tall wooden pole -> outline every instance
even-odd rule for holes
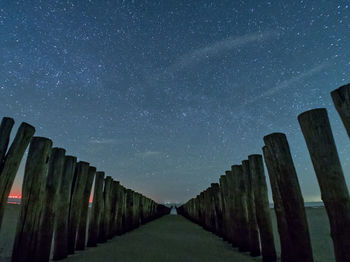
[[[333,240],[336,261],[341,262],[350,261],[350,203],[349,194],[336,147],[333,136],[326,109],[322,108],[308,111],[301,114],[298,118],[312,161],[321,191],[321,196],[326,208],[330,223],[331,232],[331,236]]]
[[[125,231],[125,205],[126,201],[125,194],[125,189],[121,184],[119,187],[119,209],[118,207],[119,211],[117,212],[120,212],[118,216],[119,217],[118,224],[118,230],[117,235],[120,235],[124,233]]]
[[[120,213],[120,212],[119,208],[121,203],[120,202],[120,182],[118,181],[117,180],[114,184],[115,189],[114,190],[113,202],[114,210],[113,222],[110,224],[112,224],[111,237],[114,237],[118,232],[118,224]]]
[[[109,230],[107,235],[108,239],[110,239],[114,236],[115,230],[115,224],[117,208],[117,186],[119,183],[119,181],[114,181],[113,179],[111,187],[111,195],[110,199],[111,203],[111,209],[109,226]]]
[[[20,214],[17,224],[16,233],[12,254],[11,262],[28,262],[35,261],[34,257],[36,245],[37,235],[40,223],[40,216],[42,208],[42,200],[44,193],[45,181],[48,168],[49,158],[51,153],[52,141],[46,138],[38,137],[33,137],[29,149],[28,156],[26,162],[22,188],[22,194]]]
[[[104,189],[103,197],[104,199],[104,207],[100,225],[98,243],[103,243],[107,241],[108,234],[110,221],[111,204],[110,201],[110,195],[112,184],[112,179],[109,175],[105,178]]]
[[[234,247],[238,247],[239,238],[238,234],[237,213],[237,183],[237,177],[235,174],[234,170],[234,166],[231,166],[231,170],[230,172],[226,172],[227,177],[229,194],[230,204],[230,215],[231,221],[230,232],[231,238],[230,238],[232,246]]]
[[[67,257],[68,253],[68,228],[69,210],[72,186],[73,179],[77,158],[73,156],[66,156],[65,159],[63,173],[58,194],[59,201],[57,203],[56,223],[55,228],[54,239],[53,260],[59,260]]]
[[[258,228],[255,209],[254,196],[252,181],[252,177],[250,171],[249,165],[249,161],[247,160],[243,160],[242,163],[243,175],[246,176],[247,182],[247,206],[248,220],[248,224],[249,234],[248,232],[249,240],[249,247],[250,255],[254,257],[259,256],[261,255],[260,248],[259,233]]]
[[[281,252],[281,262],[288,261],[294,261],[294,255],[292,251],[291,241],[289,236],[288,225],[286,218],[285,211],[283,206],[283,202],[278,185],[277,179],[277,175],[272,167],[274,163],[272,157],[266,147],[265,145],[263,148],[263,153],[265,162],[268,172],[270,180],[271,187],[274,204],[274,210],[276,215],[278,230],[280,238]]]
[[[272,168],[273,162],[274,161],[271,156],[265,145],[263,148],[263,152],[266,165],[270,179],[273,200],[274,202],[274,210],[276,215],[278,230],[280,238],[281,252],[281,261],[283,262],[294,261],[294,255],[292,248],[292,243],[289,236],[288,225],[283,204],[283,202],[278,185],[277,179],[277,175],[274,168]]]
[[[84,191],[88,175],[89,167],[89,163],[81,161],[79,161],[76,166],[75,174],[74,183],[72,190],[69,219],[68,230],[68,254],[74,254],[76,243],[77,232],[80,220]]]
[[[0,158],[1,164],[4,162],[5,158],[9,143],[10,137],[11,132],[15,122],[14,121],[12,118],[4,117],[1,122],[0,129]]]
[[[271,220],[269,204],[267,190],[266,180],[264,172],[263,164],[261,155],[251,155],[248,157],[250,170],[252,176],[254,196],[255,202],[257,221],[259,229],[261,242],[261,249],[263,260],[265,262],[273,262],[277,260],[272,228],[272,224]]]
[[[126,230],[128,231],[132,230],[132,226],[133,208],[134,203],[133,194],[133,190],[129,189],[127,189],[126,192]]]
[[[83,197],[82,199],[80,217],[79,224],[77,232],[76,249],[77,250],[83,250],[85,249],[86,237],[86,233],[88,217],[89,203],[91,192],[93,182],[96,172],[96,167],[94,167],[90,166],[89,168],[87,177],[83,193]]]
[[[290,151],[288,142],[286,136],[281,133],[274,133],[264,137],[264,141],[266,145],[265,152],[268,169],[272,175],[272,180],[273,182],[275,177],[277,183],[282,202],[283,210],[287,224],[287,228],[290,242],[286,245],[290,248],[286,250],[291,260],[289,261],[313,262],[313,257],[310,236],[307,221],[304,203],[297,176]]]
[[[54,224],[56,217],[56,205],[58,196],[58,192],[63,173],[65,154],[65,150],[61,148],[53,148],[49,163],[48,174],[46,180],[45,192],[44,196],[43,207],[41,214],[40,223],[38,234],[38,239],[35,252],[35,261],[41,262],[45,262],[49,261],[51,249],[51,246],[54,228]]]
[[[237,182],[236,193],[236,205],[237,209],[236,214],[237,222],[236,220],[237,225],[237,229],[238,243],[239,251],[245,252],[249,250],[249,231],[248,222],[247,199],[247,180],[243,173],[243,169],[241,165],[235,165],[232,170]]]
[[[350,84],[349,84],[342,86],[335,90],[331,92],[331,94],[335,107],[338,112],[345,127],[349,137],[350,137]]]
[[[8,144],[9,134],[11,130],[13,124],[12,120],[7,119],[3,121],[2,125],[0,128],[1,135],[5,135],[0,140],[2,148],[0,148],[1,153],[2,157],[0,165],[0,229],[1,227],[2,221],[9,194],[11,189],[21,161],[31,139],[35,131],[34,127],[26,123],[22,123],[18,129],[17,133],[6,155],[4,156]]]
[[[220,184],[220,190],[222,202],[222,236],[225,241],[229,240],[228,239],[228,225],[229,221],[228,216],[227,193],[227,179],[225,175],[221,175],[219,180]],[[198,212],[198,214],[200,211],[199,206],[198,208],[197,206]],[[198,202],[198,197],[197,195],[196,201]],[[198,216],[197,219],[198,221],[199,214],[197,215]]]
[[[238,245],[235,243],[234,236],[234,211],[235,213],[234,206],[234,199],[232,187],[232,173],[230,170],[226,170],[228,171],[225,171],[225,175],[227,183],[227,193],[228,191],[226,205],[227,219],[227,223],[228,241],[235,246]],[[204,211],[202,206],[201,210],[202,209]]]
[[[104,176],[105,176],[104,172],[100,171],[99,170],[96,174],[93,203],[92,204],[90,220],[89,224],[88,241],[87,245],[88,247],[92,247],[97,246],[99,229],[100,227],[100,223],[103,210],[103,194]]]

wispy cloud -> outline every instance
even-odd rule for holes
[[[117,140],[115,139],[109,138],[111,139],[106,138],[108,139],[101,139],[93,138],[89,140],[89,143],[92,144],[113,144],[117,143]]]
[[[276,31],[265,31],[263,32],[256,32],[236,37],[230,37],[226,39],[215,42],[209,45],[192,51],[186,54],[181,56],[171,65],[166,69],[167,73],[173,73],[177,71],[183,70],[187,68],[195,65],[209,58],[214,58],[219,56],[225,53],[254,42],[263,41],[276,37],[279,33]]]
[[[158,156],[163,154],[162,152],[156,151],[146,151],[144,152],[139,152],[135,154],[135,156],[145,158],[149,157],[153,157]]]
[[[243,107],[251,104],[262,98],[271,96],[280,91],[290,87],[291,86],[317,73],[322,71],[324,69],[329,66],[329,62],[324,62],[320,64],[313,67],[307,71],[300,74],[289,79],[283,81],[277,84],[273,87],[267,90],[261,94],[252,98],[243,102],[245,103],[241,106]]]

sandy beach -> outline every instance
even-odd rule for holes
[[[213,234],[204,230],[199,226],[177,215],[169,215],[157,220],[149,223],[139,228],[120,237],[116,237],[104,244],[99,245],[97,248],[88,248],[87,250],[79,252],[62,261],[70,261],[74,262],[87,261],[95,261],[156,262],[166,261],[175,262],[220,261],[224,262],[233,261],[242,262],[257,261],[261,261],[261,257],[255,258],[251,258],[248,254],[240,253],[225,242]],[[329,225],[327,216],[323,207],[315,208],[308,207],[307,212],[315,260],[317,262],[326,262],[335,261],[333,251],[332,243],[329,232]],[[0,261],[10,261],[11,253],[14,237],[17,218],[19,210],[19,205],[13,205],[9,204],[6,210],[4,223],[0,233]],[[275,234],[277,250],[280,251],[276,223],[274,212],[272,212],[273,222]]]

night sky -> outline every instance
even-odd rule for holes
[[[274,132],[285,132],[290,144],[305,201],[320,200],[320,195],[316,178],[297,119],[299,113],[317,107],[327,107],[346,178],[350,180],[350,143],[330,96],[330,91],[350,81],[350,10],[348,1],[218,1],[152,1],[24,1],[0,0],[0,115],[14,117],[17,127],[23,120],[37,127],[36,135],[52,138],[54,146],[66,148],[68,154],[76,155],[81,160],[87,161],[126,186],[160,201],[186,201],[218,180],[220,175],[233,164],[238,164],[250,154],[261,153],[264,135]],[[23,172],[23,163],[13,189],[16,194],[20,191]]]

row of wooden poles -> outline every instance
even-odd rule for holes
[[[126,188],[109,176],[105,177],[105,173],[101,171],[96,172],[96,168],[83,161],[78,162],[75,156],[66,155],[65,149],[52,147],[52,140],[42,137],[33,137],[35,131],[34,127],[26,123],[21,124],[13,141],[9,148],[10,135],[15,121],[11,118],[3,118],[0,127],[0,228],[9,194],[21,161],[29,144],[29,149],[26,161],[22,189],[22,196],[20,210],[12,256],[12,262],[48,262],[52,253],[54,261],[65,258],[76,250],[84,250],[86,246],[93,247],[115,236],[120,235],[170,212],[169,208],[159,204],[137,192]],[[94,187],[92,207],[89,213],[89,199],[94,181]]]
[[[281,247],[281,261],[286,262],[313,262],[313,255],[304,202],[286,135],[282,133],[272,133],[263,138],[265,145],[262,149],[263,156],[258,154],[251,155],[239,165],[234,165],[220,177],[219,183],[214,183],[207,189],[177,209],[179,213],[228,241],[242,252],[250,252],[251,257],[262,255],[263,261],[273,261],[277,259],[271,221],[267,186],[264,172],[263,159],[264,158],[270,181]],[[323,201],[328,215],[336,260],[338,262],[350,262],[350,204],[349,195],[333,136],[326,109],[322,108],[304,112],[297,117],[307,145],[321,191],[321,197]],[[350,84],[334,90],[331,94],[336,108],[350,137]]]

